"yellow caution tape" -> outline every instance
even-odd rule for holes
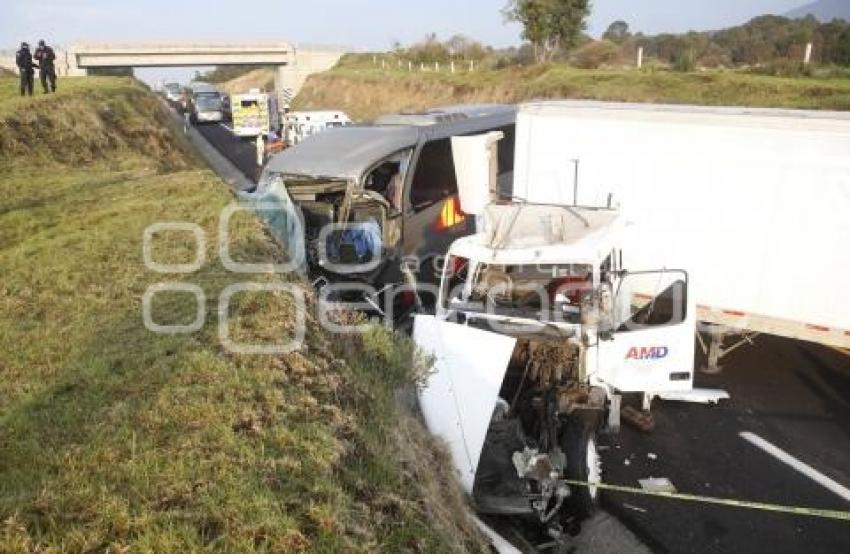
[[[595,487],[604,490],[654,497],[704,503],[773,512],[846,521],[850,521],[850,511],[833,510],[782,505],[704,496],[680,493],[649,491],[639,488],[608,484],[599,482],[592,483],[583,481],[565,480],[567,484],[575,486]]]

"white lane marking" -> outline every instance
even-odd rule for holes
[[[232,129],[224,123],[222,122],[218,122],[218,124],[229,132],[232,133]]]
[[[824,487],[842,498],[846,501],[850,502],[850,489],[840,484],[801,461],[782,450],[764,439],[750,432],[740,432],[739,436],[750,443]]]

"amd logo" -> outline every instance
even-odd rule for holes
[[[652,347],[634,347],[630,348],[626,356],[626,360],[656,360],[666,358],[669,353],[669,348],[665,346],[656,346]]]

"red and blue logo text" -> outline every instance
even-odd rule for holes
[[[651,347],[634,347],[630,348],[626,356],[626,360],[657,360],[666,358],[669,353],[669,348],[665,346],[655,346]]]

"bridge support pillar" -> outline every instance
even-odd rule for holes
[[[310,74],[327,71],[337,64],[343,54],[340,50],[321,50],[317,49],[303,50],[297,48],[293,50],[292,62],[286,65],[278,66],[275,81],[275,88],[280,102],[285,106],[292,102],[300,91]]]

